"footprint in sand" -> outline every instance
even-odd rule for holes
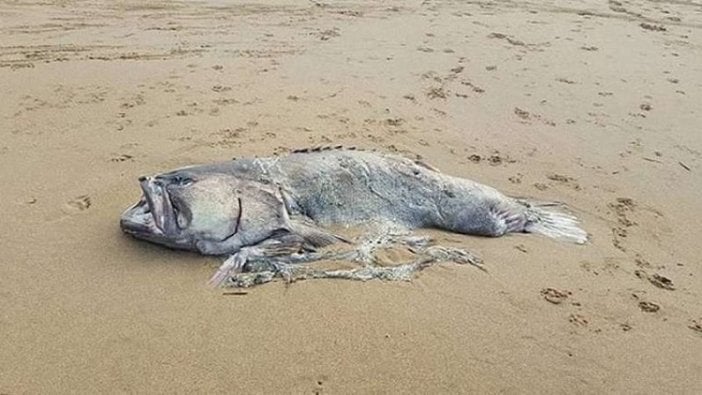
[[[476,85],[470,81],[461,81],[461,84],[467,86],[471,88],[473,92],[478,93],[484,93],[485,91],[484,89]]]
[[[488,156],[482,156],[478,154],[473,154],[468,156],[468,160],[474,163],[480,163],[484,160],[488,163],[493,166],[499,166],[499,165],[516,163],[517,161],[509,156],[510,155],[502,154],[498,150],[494,150],[492,154]]]
[[[583,315],[574,313],[569,315],[569,322],[577,326],[587,326],[589,322]]]
[[[86,210],[91,207],[92,203],[91,202],[91,198],[87,195],[81,195],[67,202],[64,207],[66,213],[71,214],[81,212]]]
[[[524,120],[525,120],[529,119],[530,115],[530,113],[517,107],[515,107],[514,110],[515,115]]]
[[[521,184],[523,176],[523,174],[519,173],[517,173],[517,174],[508,178],[509,181],[514,184]]]
[[[133,160],[133,156],[128,154],[120,154],[110,159],[111,162],[122,162],[129,161]]]
[[[340,36],[339,29],[335,27],[331,29],[321,30],[315,33],[311,33],[312,35],[316,35],[322,41],[327,41],[331,39],[331,38],[338,37]]]
[[[448,95],[447,91],[442,87],[432,87],[434,88],[430,88],[426,93],[426,96],[430,99],[446,99]]]
[[[612,235],[613,233],[612,243],[616,248],[624,252],[627,251],[622,242],[628,235],[628,229],[638,224],[629,218],[637,206],[633,199],[624,197],[618,197],[614,203],[607,204],[611,210],[613,210],[617,218],[618,226],[612,228]]]
[[[571,85],[576,83],[574,82],[576,81],[570,80],[571,79],[560,77],[562,78],[558,78],[554,79],[558,82],[559,82]]]
[[[640,301],[638,305],[640,309],[644,312],[653,313],[657,312],[660,310],[660,306],[652,302],[644,301]]]
[[[661,25],[649,24],[650,23],[641,22],[639,26],[644,29],[646,30],[662,32],[663,31],[667,31],[667,28]]]
[[[25,63],[0,63],[0,68],[8,67],[13,71],[21,69],[30,69],[35,67],[36,66],[32,63],[27,62]]]
[[[324,376],[316,380],[315,383],[312,393],[316,395],[320,395],[324,393],[324,381],[328,379]]]
[[[570,187],[577,191],[582,190],[582,187],[578,184],[576,179],[572,177],[554,173],[546,175],[549,180],[554,181],[559,184]]]
[[[642,270],[636,270],[634,273],[638,278],[647,280],[653,285],[659,288],[667,290],[675,290],[673,282],[668,278],[663,276],[656,273],[650,276],[646,271]]]
[[[543,288],[540,293],[545,300],[553,304],[560,304],[566,300],[572,293],[566,290],[564,291],[558,290],[554,288]]]
[[[213,91],[218,93],[223,92],[231,91],[232,89],[231,87],[227,86],[218,85],[214,85],[211,89]]]
[[[539,114],[529,112],[518,107],[514,107],[514,113],[517,117],[521,119],[520,123],[526,124],[530,124],[532,120],[536,120],[541,122],[549,126],[556,126],[555,122]]]

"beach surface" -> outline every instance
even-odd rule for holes
[[[460,392],[553,393],[702,393],[702,219],[702,4],[684,1],[333,1],[14,1],[0,1],[0,393],[456,393]],[[447,262],[427,269],[410,282],[307,281],[268,284],[233,295],[205,284],[222,260],[168,249],[130,238],[119,230],[119,214],[141,196],[136,177],[187,165],[241,157],[281,155],[295,148],[322,145],[356,146],[418,157],[449,174],[491,185],[507,194],[566,203],[592,237],[583,247],[522,234],[491,239],[436,232],[437,238],[482,256],[487,272]]]

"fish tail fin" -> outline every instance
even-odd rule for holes
[[[539,202],[528,200],[518,199],[517,201],[526,207],[526,221],[523,232],[540,234],[558,240],[579,244],[583,244],[587,242],[588,238],[588,233],[579,226],[579,220],[574,216],[558,210],[557,208],[565,206],[564,204],[555,202]]]

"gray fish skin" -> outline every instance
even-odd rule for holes
[[[495,214],[521,208],[518,204],[490,187],[467,180],[442,174],[419,162],[398,156],[363,151],[334,150],[315,152],[295,153],[282,157],[247,159],[188,168],[189,173],[223,173],[250,180],[279,185],[289,196],[291,201],[286,202],[295,213],[305,215],[321,225],[350,224],[382,219],[410,228],[433,227],[461,233],[491,236],[503,235],[509,228],[495,220]]]
[[[235,160],[212,164],[187,167],[152,177],[141,178],[145,197],[122,215],[122,229],[136,237],[177,248],[196,250],[204,254],[225,255],[283,233],[300,235],[310,248],[341,240],[322,229],[329,225],[350,225],[375,221],[388,222],[406,228],[436,228],[458,233],[497,237],[512,232],[539,233],[553,238],[576,243],[586,243],[587,233],[579,228],[574,217],[554,210],[551,204],[544,205],[505,196],[494,188],[465,179],[446,175],[421,162],[395,155],[347,149],[322,149],[292,153],[286,156]],[[183,193],[189,189],[200,188],[198,193]],[[184,212],[193,218],[178,220]],[[214,219],[202,220],[203,212]],[[157,204],[154,199],[166,199]],[[191,226],[196,221],[199,227]]]

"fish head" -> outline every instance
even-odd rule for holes
[[[123,231],[136,237],[173,248],[195,250],[197,241],[219,242],[237,233],[241,217],[242,198],[237,192],[240,188],[241,181],[232,176],[221,174],[203,174],[182,169],[160,175],[138,178],[143,193],[139,201],[122,214],[120,224]]]

